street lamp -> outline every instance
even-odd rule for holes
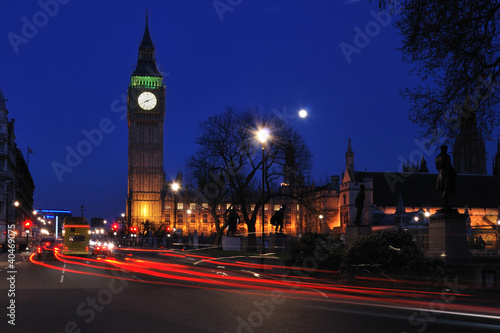
[[[174,200],[173,225],[174,231],[176,228],[176,226],[177,202],[176,194],[180,187],[178,183],[177,182],[173,182],[171,186],[173,191],[174,191]]]
[[[319,217],[320,224],[319,225],[319,230],[320,234],[322,232],[322,228],[323,220],[324,216],[321,214],[317,217]]]
[[[269,130],[266,128],[261,128],[257,133],[258,138],[261,143],[262,159],[262,217],[261,224],[262,228],[261,245],[261,252],[264,253],[265,249],[264,235],[265,231],[264,232],[265,209],[264,199],[265,197],[265,178],[266,180],[265,173],[265,144],[269,136]]]

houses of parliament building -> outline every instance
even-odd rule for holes
[[[430,173],[426,160],[404,164],[402,170],[387,172],[356,171],[353,151],[350,139],[346,142],[345,169],[342,175],[333,175],[328,185],[323,187],[317,193],[314,209],[307,208],[298,202],[282,197],[265,205],[264,230],[267,235],[274,230],[268,221],[277,209],[286,204],[283,233],[292,237],[309,232],[321,232],[342,236],[347,225],[353,225],[356,213],[355,199],[362,186],[365,190],[365,198],[360,223],[374,230],[397,228],[412,230],[425,230],[429,223],[429,216],[441,208],[440,194],[436,189],[437,173]],[[184,235],[196,232],[207,236],[215,233],[215,226],[207,205],[179,192],[174,194],[167,185],[163,165],[163,133],[165,113],[165,87],[162,74],[157,68],[155,51],[146,17],[146,25],[139,51],[137,64],[132,74],[128,90],[128,169],[127,224],[140,226],[147,221],[154,225],[168,225],[182,230]],[[487,175],[485,144],[475,127],[474,119],[468,119],[463,124],[452,148],[453,164],[458,174],[456,181],[456,195],[450,199],[450,204],[466,216],[471,239],[481,237],[487,248],[498,248],[498,229],[500,225],[500,141],[493,162],[493,175]],[[244,236],[247,231],[244,223],[239,223],[238,233]],[[262,230],[262,215],[258,214],[256,231]],[[231,205],[218,206],[218,213],[223,214]]]

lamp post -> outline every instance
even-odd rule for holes
[[[177,182],[173,182],[171,186],[172,186],[172,190],[174,191],[174,199],[173,222],[173,227],[175,231],[176,227],[177,202],[176,194],[180,186],[179,185]]]
[[[258,131],[257,136],[261,143],[262,159],[262,215],[261,224],[262,228],[261,245],[261,252],[264,253],[265,251],[265,245],[264,236],[265,232],[264,228],[265,214],[265,206],[264,202],[265,194],[265,179],[266,181],[265,172],[265,144],[269,136],[269,131],[267,128],[263,128]]]

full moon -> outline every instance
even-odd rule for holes
[[[307,117],[307,111],[303,109],[299,111],[299,115],[302,119],[303,118]]]

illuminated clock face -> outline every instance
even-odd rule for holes
[[[151,110],[156,106],[157,102],[156,96],[153,93],[149,92],[144,92],[140,94],[138,99],[138,103],[141,108],[145,110]]]

